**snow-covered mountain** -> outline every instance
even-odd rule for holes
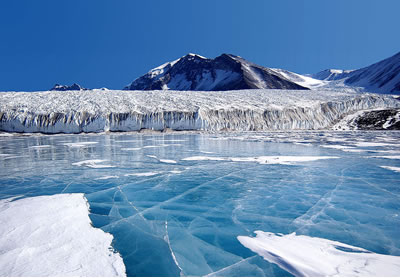
[[[363,87],[372,92],[391,93],[400,92],[400,52],[393,56],[383,60],[370,66],[353,71],[345,81],[345,84],[353,86]]]
[[[357,70],[334,70],[330,69],[322,71],[311,76],[311,78],[328,81],[339,81],[329,85],[332,86],[342,83],[342,84],[353,87],[361,87],[370,92],[379,93],[400,93],[400,52],[393,56],[371,65]]]
[[[237,56],[229,54],[222,54],[214,59],[210,59],[194,54],[188,54],[172,62],[166,63],[152,70],[135,80],[123,89],[128,90],[174,90],[213,91],[220,91],[250,89],[281,89],[308,90],[308,88],[290,80],[278,71],[257,65]]]
[[[311,74],[310,77],[312,77],[314,79],[329,81],[339,80],[348,77],[353,71],[354,70],[349,70],[331,69],[328,69],[324,70],[315,74]]]
[[[213,59],[209,59],[196,54],[188,54],[174,61],[166,63],[152,70],[140,77],[124,88],[126,90],[161,90],[220,91],[250,89],[277,89],[304,90],[318,88],[333,88],[356,87],[361,91],[365,91],[377,93],[400,93],[400,52],[393,56],[367,67],[356,70],[349,70],[329,69],[310,75],[303,75],[281,69],[262,67],[237,56],[229,54],[223,54]]]

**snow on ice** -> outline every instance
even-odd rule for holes
[[[284,235],[260,231],[256,231],[256,237],[239,236],[238,240],[245,246],[261,256],[266,260],[276,264],[290,273],[296,276],[309,276],[313,277],[318,276],[346,276],[350,277],[359,276],[398,276],[400,272],[400,257],[378,254],[369,251],[362,248],[356,247],[336,241],[308,236],[292,234]]]
[[[0,276],[125,276],[125,266],[119,254],[112,251],[111,244],[114,236],[99,229],[92,227],[88,214],[89,210],[87,202],[82,194],[62,194],[50,196],[41,196],[16,200],[8,199],[0,200]]]

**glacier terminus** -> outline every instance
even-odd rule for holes
[[[285,130],[308,130],[331,129],[341,120],[352,115],[360,117],[360,112],[368,112],[374,110],[393,111],[376,119],[382,123],[374,128],[375,121],[372,122],[372,129],[391,129],[398,123],[400,102],[395,95],[384,95],[359,92],[353,89],[273,90],[243,90],[219,92],[191,91],[124,91],[102,90],[69,91],[61,92],[56,91],[34,92],[5,92],[0,94],[0,131],[29,133],[38,132],[51,134],[60,133],[139,131],[143,129],[159,131],[170,130],[181,131],[185,130],[216,131],[227,130],[238,131]],[[357,129],[356,125],[344,124],[335,128]]]

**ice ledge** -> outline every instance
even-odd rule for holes
[[[112,251],[111,244],[114,236],[92,227],[88,212],[88,203],[82,194],[61,194],[50,196],[42,196],[22,199],[14,201],[10,199],[0,200],[0,276],[93,276],[126,276],[125,266],[119,254]]]
[[[400,272],[400,257],[387,255],[377,254],[364,249],[339,242],[325,239],[293,234],[283,235],[260,231],[256,231],[256,237],[239,236],[238,239],[243,245],[264,258],[266,260],[279,266],[295,276],[310,276],[314,277],[331,276],[346,276],[350,277],[359,276],[398,276]]]
[[[163,131],[167,129],[178,130],[193,130],[216,131],[224,130],[241,131],[286,130],[305,130],[328,129],[345,116],[361,110],[396,108],[400,107],[400,101],[390,96],[367,94],[359,94],[349,90],[317,90],[305,91],[283,90],[249,90],[218,92],[146,91],[111,91],[90,90],[84,91],[18,93],[12,92],[0,94],[0,131],[15,132],[70,133],[115,131],[138,131],[144,129]]]

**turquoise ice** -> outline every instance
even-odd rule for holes
[[[241,245],[237,236],[253,236],[256,230],[286,234],[292,233],[328,239],[363,248],[376,253],[400,256],[400,174],[397,170],[400,166],[400,132],[295,132],[289,133],[275,132],[269,133],[199,134],[176,133],[166,134],[122,134],[34,136],[0,137],[0,198],[37,196],[64,193],[84,193],[90,205],[92,224],[114,235],[114,247],[122,255],[129,276],[286,276],[290,274]]]

